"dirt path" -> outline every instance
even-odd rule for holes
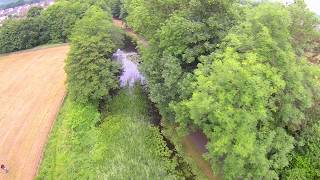
[[[15,180],[30,180],[35,177],[47,138],[66,92],[64,83],[66,76],[64,72],[64,60],[69,49],[68,45],[61,45],[63,46],[11,54],[0,57],[0,163],[4,162],[9,167],[9,174],[0,174],[0,180],[10,179]]]

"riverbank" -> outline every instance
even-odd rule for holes
[[[185,166],[181,166],[179,159],[175,153],[175,149],[161,133],[158,126],[154,125],[150,122],[152,118],[149,111],[148,100],[140,86],[135,86],[131,88],[127,87],[120,90],[106,102],[105,114],[106,118],[102,119],[96,105],[85,105],[76,103],[67,98],[67,99],[61,111],[45,151],[45,155],[37,179],[129,179],[133,177],[136,179],[153,179],[156,177],[162,179],[194,179],[192,174]]]
[[[178,135],[175,129],[175,125],[166,123],[164,130],[165,135],[174,143],[178,150],[179,154],[184,156],[188,163],[191,164],[192,169],[197,172],[196,175],[200,176],[200,179],[207,178],[211,180],[222,179],[217,176],[214,176],[212,172],[211,167],[208,161],[203,158],[203,154],[207,152],[205,145],[206,145],[207,141],[206,137],[202,134],[203,135],[198,137],[199,133],[192,133],[192,132],[188,135],[182,137]],[[145,48],[148,47],[148,43],[145,39],[141,37],[126,26],[124,22],[118,19],[112,19],[115,26],[120,28],[124,30],[128,36],[132,38],[139,45]],[[162,121],[164,124],[165,122],[163,119]],[[203,142],[199,143],[196,142]]]

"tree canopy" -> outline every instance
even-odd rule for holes
[[[203,55],[207,55],[215,51],[217,45],[226,35],[229,29],[236,23],[238,18],[236,14],[231,13],[231,9],[237,10],[238,5],[231,1],[227,3],[218,1],[212,2],[208,2],[204,1],[200,3],[194,1],[190,1],[187,7],[176,12],[165,21],[150,41],[150,46],[143,54],[143,70],[147,76],[150,93],[150,98],[157,103],[162,115],[167,119],[173,120],[174,116],[172,110],[168,105],[174,104],[182,99],[188,98],[191,94],[193,85],[189,84],[193,81],[193,70],[196,69],[199,62],[199,57]],[[206,11],[199,12],[198,10],[206,8]],[[213,23],[218,19],[219,23]]]
[[[6,21],[0,29],[0,53],[4,53],[27,49],[43,44],[47,42],[49,38],[47,31],[47,27],[43,18],[39,16],[31,17],[21,20],[10,19]]]
[[[291,159],[290,154],[293,150],[296,142],[296,134],[302,131],[309,120],[305,111],[315,105],[315,99],[319,98],[316,93],[319,84],[318,79],[320,74],[311,69],[319,68],[307,64],[306,60],[298,60],[290,43],[290,17],[288,11],[278,5],[270,4],[262,4],[249,11],[245,21],[234,28],[228,35],[221,44],[222,51],[202,58],[199,67],[195,72],[196,77],[195,88],[190,99],[184,101],[175,107],[177,114],[178,121],[184,124],[194,124],[201,127],[210,140],[207,146],[209,151],[208,158],[214,163],[214,170],[223,169],[225,179],[246,178],[258,178],[277,179],[288,165]]]
[[[106,14],[103,10],[96,6],[93,6],[87,11],[82,19],[78,21],[73,30],[73,33],[71,37],[71,49],[67,60],[65,69],[67,74],[68,90],[70,95],[74,100],[82,102],[96,101],[109,94],[109,91],[118,87],[117,75],[119,71],[119,66],[116,62],[111,60],[112,54],[122,45],[113,39],[118,36],[120,32],[115,29],[112,24],[111,17]]]
[[[148,46],[139,49],[142,59],[141,68],[146,78],[149,97],[157,106],[163,118],[183,130],[201,129],[208,138],[206,157],[216,173],[222,172],[225,179],[320,179],[319,147],[320,125],[320,71],[319,64],[309,62],[305,56],[310,49],[315,49],[319,40],[319,17],[309,11],[303,0],[298,0],[289,5],[266,1],[209,0],[61,0],[45,10],[38,8],[32,8],[25,19],[8,19],[0,29],[0,53],[16,51],[47,43],[70,42],[71,48],[66,63],[67,83],[70,102],[69,106],[79,107],[78,111],[99,102],[109,96],[110,92],[118,88],[119,65],[111,60],[112,54],[123,45],[124,35],[112,25],[112,17],[123,19],[131,29],[148,40]],[[137,177],[146,176],[151,177],[178,178],[176,161],[168,158],[170,153],[156,129],[149,127],[134,134],[135,140],[123,139],[119,148],[116,140],[131,135],[131,129],[139,129],[144,123],[132,121],[132,117],[123,116],[125,110],[132,110],[136,107],[128,102],[121,102],[130,98],[127,92],[112,101],[115,107],[121,103],[121,115],[109,116],[99,132],[99,143],[89,148],[95,154],[94,162],[101,165],[98,169],[100,173],[108,177],[116,178],[115,172],[124,172],[122,178],[130,178],[130,169]],[[79,137],[85,134],[87,122],[92,130],[97,118],[96,107],[87,111],[89,119],[83,118],[76,122],[74,118],[69,119],[75,129],[84,125]],[[139,157],[130,158],[137,152],[149,151],[145,154],[143,161],[152,163],[153,170],[146,165],[141,166],[149,171],[125,166],[126,162],[134,158],[128,164],[136,165]],[[120,163],[123,169],[115,171],[115,164],[106,164],[105,159]],[[94,170],[90,169],[87,178],[94,177]],[[127,153],[117,156],[117,152],[124,149]],[[138,149],[133,148],[136,143],[141,145]],[[77,163],[70,160],[71,168]],[[137,116],[136,119],[145,119],[145,116]],[[117,110],[113,109],[113,113],[117,115]],[[152,173],[146,175],[138,172]],[[161,160],[161,164],[156,163]]]
[[[22,50],[32,48],[39,45],[50,43],[59,43],[68,42],[70,36],[74,25],[83,15],[90,6],[91,5],[87,3],[73,2],[62,0],[49,7],[45,10],[39,7],[34,7],[30,8],[25,18],[20,19],[10,18],[4,22],[3,26],[0,29],[0,53],[4,53]]]
[[[195,127],[201,128],[209,139],[207,146],[209,151],[206,156],[210,161],[215,172],[222,170],[226,179],[247,178],[257,179],[263,177],[267,179],[277,179],[281,177],[297,177],[297,172],[305,171],[300,177],[316,177],[319,168],[318,164],[308,161],[311,168],[303,169],[306,165],[300,163],[301,157],[307,160],[316,158],[314,149],[315,142],[308,132],[315,132],[316,110],[319,106],[319,67],[308,63],[303,53],[309,48],[310,43],[317,38],[318,33],[315,28],[319,23],[318,18],[307,9],[303,1],[299,1],[289,6],[267,2],[251,4],[234,1],[192,1],[154,1],[151,7],[142,0],[129,0],[124,3],[128,14],[126,21],[133,29],[146,37],[149,41],[149,47],[141,49],[143,59],[142,68],[147,78],[151,100],[157,104],[163,117],[168,120],[178,122],[181,128]],[[301,149],[313,149],[309,151],[301,151]],[[165,7],[171,3],[170,8]]]

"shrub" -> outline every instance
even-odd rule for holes
[[[67,80],[70,97],[74,100],[85,103],[89,101],[96,101],[108,95],[109,91],[118,87],[118,79],[117,75],[119,71],[119,65],[115,62],[111,60],[112,55],[119,46],[122,41],[122,37],[118,34],[119,32],[114,29],[112,25],[111,17],[98,7],[92,6],[86,13],[84,17],[76,24],[71,37],[71,49],[67,60],[65,69],[68,76]]]

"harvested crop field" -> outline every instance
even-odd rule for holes
[[[39,165],[47,138],[66,93],[65,84],[64,84],[66,77],[64,70],[64,60],[69,49],[68,45],[62,45],[60,46],[42,49],[30,50],[11,54],[0,57],[0,162],[5,164],[9,170],[9,174],[0,173],[0,179],[21,179],[25,180],[34,179]]]

